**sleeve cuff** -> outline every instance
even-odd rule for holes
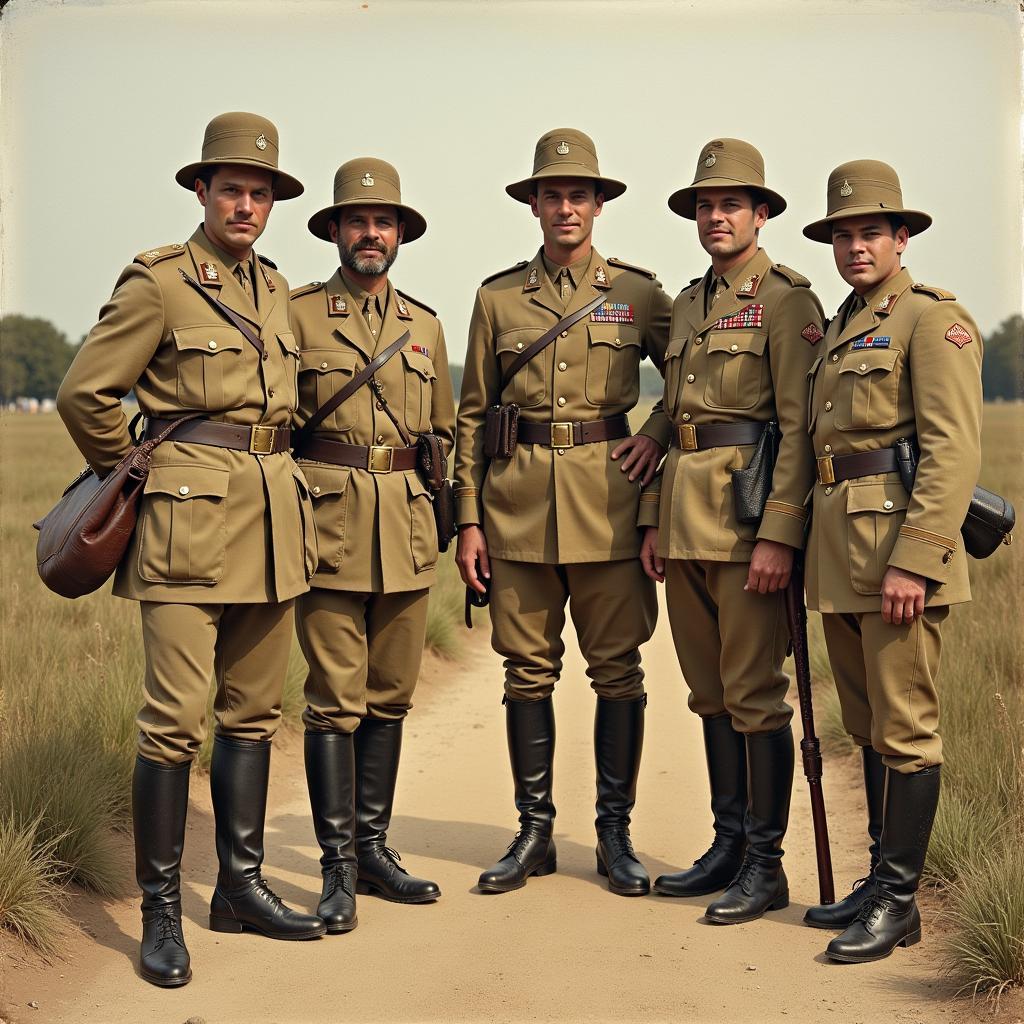
[[[898,538],[888,562],[890,566],[914,573],[939,583],[945,583],[949,576],[950,568],[958,547],[958,541],[954,538],[950,538],[903,523],[900,529]]]
[[[637,526],[641,528],[659,526],[660,504],[660,494],[657,490],[644,492],[641,496],[638,509]]]
[[[458,526],[473,525],[481,525],[483,510],[477,487],[455,487],[454,492],[456,503],[456,519]]]
[[[636,433],[649,437],[655,441],[665,450],[669,448],[672,432],[672,425],[667,415],[663,413],[653,413]]]
[[[804,508],[775,500],[768,500],[765,506],[765,511],[756,535],[758,540],[767,540],[787,545],[797,550],[802,550],[805,544],[805,526],[808,512]]]

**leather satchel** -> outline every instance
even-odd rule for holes
[[[977,485],[972,494],[965,520],[960,530],[966,552],[976,559],[988,558],[1002,544],[1010,545],[1015,521],[1015,511],[1013,505],[1003,497]],[[916,446],[908,438],[899,438],[895,445],[897,464],[902,483],[908,494],[912,492],[916,472],[917,458]]]
[[[88,467],[70,483],[53,509],[33,525],[39,532],[36,555],[38,576],[49,589],[66,598],[76,598],[97,590],[112,575],[127,549],[136,524],[139,503],[143,493],[154,449],[181,424],[203,414],[194,412],[176,420],[159,434],[133,447],[109,474],[101,479]]]
[[[779,435],[777,423],[773,419],[765,424],[747,467],[731,471],[734,505],[737,522],[744,524],[760,524],[766,504],[771,492],[774,467],[778,455]]]
[[[447,477],[447,460],[441,439],[432,433],[421,433],[416,438],[418,468],[432,497],[439,549],[442,553],[446,551],[456,533],[454,496],[452,486]]]

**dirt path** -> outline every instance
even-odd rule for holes
[[[21,1022],[181,1024],[193,1016],[209,1024],[252,1022],[575,1021],[782,1022],[835,1020],[847,1023],[952,1021],[957,1012],[941,998],[934,970],[934,938],[878,964],[852,967],[827,964],[820,953],[830,934],[801,926],[801,915],[817,895],[806,795],[798,781],[786,863],[794,900],[788,909],[742,927],[712,927],[700,922],[706,900],[624,899],[609,894],[594,871],[592,734],[593,702],[578,653],[571,645],[556,703],[559,734],[556,767],[558,873],[508,895],[482,897],[473,891],[478,872],[504,852],[514,825],[500,698],[500,665],[490,651],[475,643],[464,665],[424,687],[409,723],[392,839],[410,869],[438,880],[445,896],[435,905],[406,907],[361,896],[357,930],[311,943],[272,942],[254,935],[216,935],[204,927],[215,871],[208,795],[201,779],[194,787],[185,862],[184,912],[195,977],[183,990],[156,990],[136,974],[138,914],[134,900],[99,906],[81,899],[73,909],[88,933],[75,941],[74,959],[51,969],[16,967],[5,982],[8,1020]],[[633,831],[636,848],[653,875],[689,864],[710,839],[710,819],[698,720],[687,711],[665,619],[645,655],[650,695],[645,758]],[[289,736],[275,753],[267,841],[267,874],[276,890],[295,905],[314,908],[318,893],[317,859],[301,765],[301,743]],[[863,812],[852,772],[834,768],[826,777],[838,890],[843,891],[864,865]]]

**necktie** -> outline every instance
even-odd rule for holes
[[[843,326],[844,329],[858,314],[861,310],[865,308],[866,304],[863,297],[857,295],[851,304]]]
[[[236,267],[234,273],[236,278],[245,294],[255,306],[256,301],[254,292],[248,270],[248,264],[239,263]]]
[[[705,316],[709,313],[727,287],[727,283],[723,277],[716,277],[712,280],[706,300],[706,305]]]
[[[559,277],[560,281],[560,292],[562,300],[567,303],[572,296],[573,292],[570,276],[567,268],[563,268],[560,273]]]
[[[375,323],[375,313],[377,313],[377,301],[375,297],[367,296],[364,306],[364,317],[372,335],[375,339],[378,332]]]

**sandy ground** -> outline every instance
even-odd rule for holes
[[[592,728],[594,700],[572,641],[556,701],[559,736],[555,771],[559,872],[509,894],[485,897],[474,892],[477,873],[503,853],[515,826],[506,756],[499,662],[483,642],[486,629],[476,631],[461,665],[433,671],[409,720],[391,841],[411,870],[439,880],[444,897],[435,905],[401,906],[361,896],[356,931],[307,943],[274,942],[255,935],[217,935],[206,929],[206,912],[216,873],[208,793],[202,777],[194,783],[184,869],[184,915],[195,980],[180,990],[157,990],[137,976],[138,911],[133,899],[102,905],[80,897],[71,908],[84,933],[72,940],[73,956],[53,967],[8,962],[0,992],[0,1016],[11,1022],[182,1024],[191,1018],[209,1024],[236,1022],[591,1021],[759,1022],[834,1021],[855,1024],[955,1021],[963,1005],[948,1003],[935,971],[936,932],[926,920],[926,941],[875,965],[830,965],[821,952],[831,933],[804,928],[800,916],[818,897],[807,801],[802,778],[797,781],[786,863],[792,890],[791,907],[748,925],[718,928],[701,922],[705,900],[626,899],[610,894],[594,870]],[[653,876],[689,864],[710,841],[710,817],[699,723],[688,711],[665,619],[645,654],[649,693],[646,749],[633,832],[636,849]],[[276,891],[294,905],[314,909],[319,891],[318,865],[301,764],[301,741],[292,733],[275,750],[268,820],[266,874]],[[853,764],[830,763],[825,770],[838,892],[844,892],[866,860],[862,805]]]

